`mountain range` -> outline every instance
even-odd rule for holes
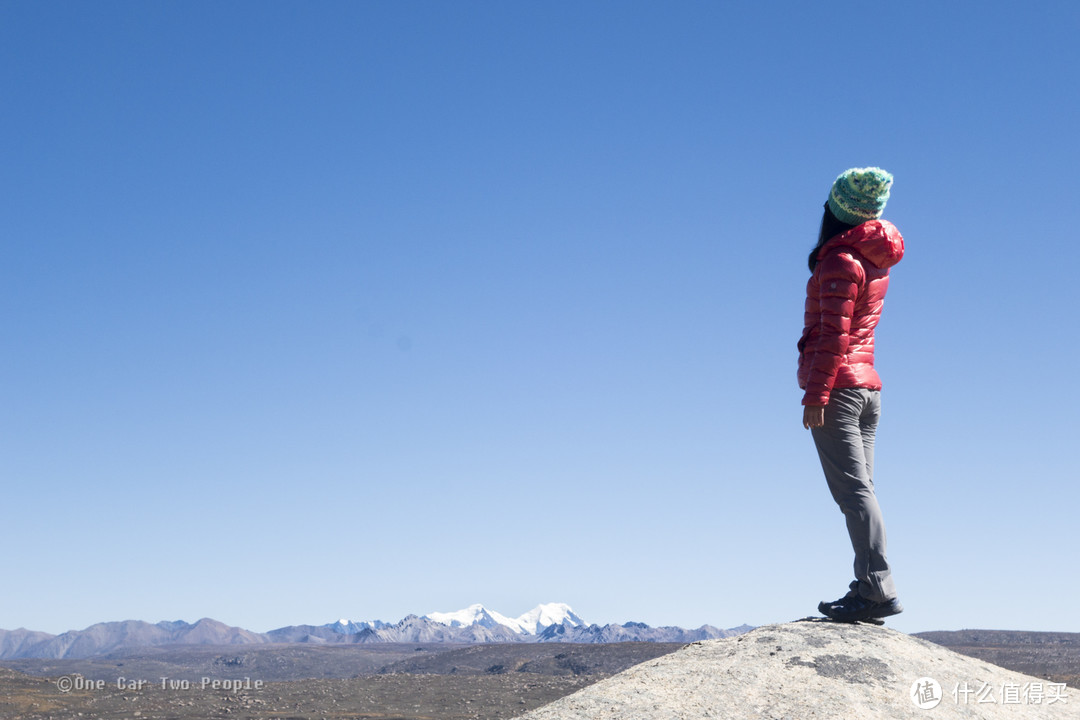
[[[29,658],[88,658],[140,647],[171,645],[233,645],[279,643],[446,643],[551,642],[592,643],[630,642],[670,642],[683,643],[734,636],[753,629],[746,625],[726,630],[707,625],[691,630],[675,627],[653,627],[635,622],[602,625],[587,624],[565,603],[541,604],[517,618],[507,617],[478,604],[453,612],[434,612],[424,616],[409,615],[393,624],[377,620],[356,622],[344,619],[322,625],[298,625],[257,633],[206,618],[192,624],[182,621],[164,621],[153,624],[135,620],[99,623],[82,630],[74,630],[57,635],[24,629],[0,630],[0,659]]]

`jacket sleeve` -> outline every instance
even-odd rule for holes
[[[843,365],[849,342],[852,317],[858,295],[865,282],[865,272],[862,266],[851,254],[844,252],[833,252],[821,260],[819,288],[819,303],[820,311],[816,331],[804,351],[808,359],[809,372],[802,405],[823,406],[827,405],[839,368]]]

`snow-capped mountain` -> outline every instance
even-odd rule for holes
[[[476,625],[488,628],[503,626],[521,635],[538,635],[549,627],[555,625],[574,627],[585,625],[584,621],[572,611],[569,605],[562,603],[540,604],[535,608],[516,618],[510,618],[494,611],[489,610],[480,604],[471,605],[464,609],[453,612],[434,612],[423,616],[428,620],[452,627],[467,627]]]
[[[488,610],[482,604],[474,604],[461,610],[449,612],[434,612],[424,615],[423,617],[434,622],[451,627],[466,627],[474,625],[490,628],[498,626],[505,626],[517,632],[522,631],[516,625],[516,621],[496,612]]]
[[[558,625],[568,628],[573,627],[582,627],[586,625],[583,619],[575,614],[568,604],[561,603],[549,603],[540,605],[517,618],[516,621],[521,624],[526,633],[538,635],[548,628]]]
[[[389,624],[380,620],[355,622],[344,618],[332,623],[322,626],[331,630],[337,633],[350,635],[359,633],[367,629],[376,630],[389,626]]]

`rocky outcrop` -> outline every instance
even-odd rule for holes
[[[520,720],[696,720],[703,717],[730,720],[880,720],[891,719],[1074,720],[1080,716],[1080,691],[1007,670],[884,627],[840,624],[818,618],[766,626],[732,638],[697,642],[671,654],[641,664],[522,716]]]

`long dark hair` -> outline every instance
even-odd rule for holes
[[[826,202],[824,206],[824,212],[822,220],[817,243],[809,255],[808,264],[810,271],[813,272],[816,266],[818,259],[818,254],[823,245],[831,238],[857,226],[842,222],[834,216]]]

